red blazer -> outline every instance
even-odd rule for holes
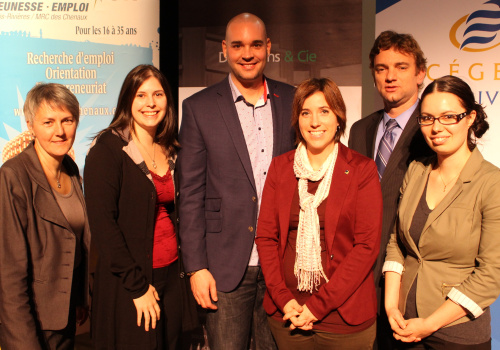
[[[375,162],[339,143],[339,150],[326,207],[325,232],[328,255],[327,268],[325,272],[330,280],[318,292],[310,297],[306,304],[312,313],[320,320],[336,309],[346,322],[353,325],[358,325],[376,316],[377,305],[373,275],[373,267],[378,255],[381,235],[382,215],[382,195]],[[267,289],[263,305],[268,314],[274,313],[277,308],[282,311],[287,302],[294,298],[284,281],[283,265],[284,253],[288,236],[291,204],[298,182],[293,171],[294,150],[273,159],[268,174],[263,194],[256,239],[262,269],[265,278]]]

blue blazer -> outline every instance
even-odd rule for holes
[[[218,291],[228,292],[236,288],[243,276],[248,264],[254,241],[258,209],[258,198],[250,159],[243,133],[232,95],[228,78],[197,93],[184,101],[182,122],[179,137],[181,148],[178,157],[177,165],[180,176],[180,203],[179,210],[181,246],[186,271],[192,271],[208,268],[216,280]],[[273,117],[273,157],[292,150],[295,138],[290,122],[294,87],[267,78]]]

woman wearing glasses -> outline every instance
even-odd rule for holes
[[[475,143],[488,129],[485,113],[480,105],[476,103],[470,87],[458,77],[446,76],[433,81],[422,93],[421,115],[418,119],[423,136],[436,155],[426,160],[412,162],[402,184],[399,211],[393,234],[389,243],[384,267],[386,286],[385,302],[387,314],[396,339],[406,343],[402,348],[449,349],[491,349],[490,306],[500,293],[500,170],[484,160]]]

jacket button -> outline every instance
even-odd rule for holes
[[[182,273],[181,271],[180,276],[181,279],[185,277],[185,273],[183,271]]]
[[[178,191],[177,190],[176,196],[179,197],[180,196],[180,192]]]
[[[257,201],[257,198],[254,196],[252,196],[252,201],[255,202]]]
[[[253,232],[254,230],[255,229],[251,226],[248,227],[249,232]]]
[[[176,222],[179,223],[180,221],[179,217],[178,219],[177,217]]]
[[[334,254],[330,255],[330,260],[333,260],[334,255],[332,255]]]

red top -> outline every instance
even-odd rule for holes
[[[173,211],[174,207],[174,202],[175,190],[170,170],[163,177],[151,172],[157,192],[156,213],[154,236],[153,255],[153,268],[159,268],[167,266],[174,262],[178,257],[177,244],[177,240],[174,227],[169,215],[169,211]]]

